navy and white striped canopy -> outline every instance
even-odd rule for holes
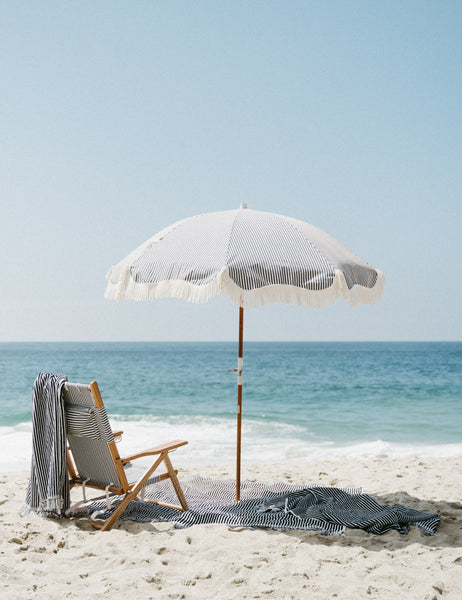
[[[353,307],[359,303],[374,304],[381,298],[384,285],[383,275],[332,237],[308,223],[285,216],[248,209],[241,205],[240,209],[203,214],[177,222],[149,239],[108,272],[108,283],[105,296],[110,299],[154,300],[162,298],[182,298],[192,302],[205,302],[226,293],[237,305],[248,308],[274,303],[292,303],[318,308],[332,304],[342,295]]]

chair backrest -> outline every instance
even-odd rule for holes
[[[126,485],[126,479],[123,472],[118,472],[115,461],[119,456],[112,431],[97,384],[93,382],[89,385],[67,382],[63,387],[63,396],[66,421],[67,437],[77,471],[81,480],[90,479],[92,483],[104,486],[111,484],[114,488]]]

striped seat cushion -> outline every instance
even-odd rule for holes
[[[104,407],[98,410],[96,407],[81,406],[73,404],[67,404],[65,409],[66,419],[66,426],[67,434],[79,437],[83,437],[111,442],[114,438]]]

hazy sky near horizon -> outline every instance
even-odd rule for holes
[[[225,296],[202,306],[169,299],[155,303],[111,302],[104,300],[106,270],[152,235],[174,221],[199,213],[237,208],[242,201],[254,209],[290,215],[323,228],[385,274],[387,284],[380,304],[352,309],[342,300],[322,311],[279,304],[245,312],[245,337],[250,340],[461,340],[462,110],[462,3],[455,1],[203,1],[100,1],[75,2],[0,2],[0,131],[0,244],[2,259],[0,306],[0,341],[167,340],[236,340],[238,308]]]

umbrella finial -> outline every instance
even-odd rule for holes
[[[247,209],[247,204],[245,203],[241,203],[240,205],[240,209]]]

